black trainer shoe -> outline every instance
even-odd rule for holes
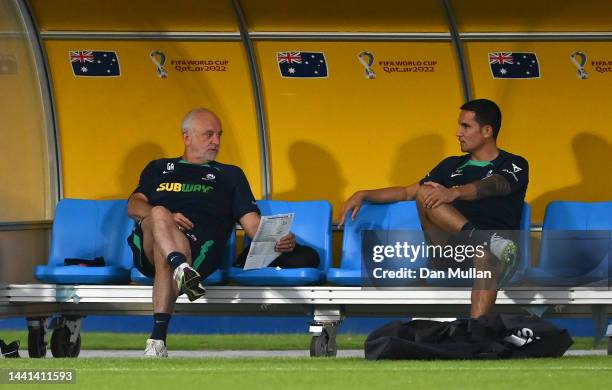
[[[178,288],[181,293],[185,293],[192,302],[205,295],[206,292],[201,283],[201,277],[198,272],[186,263],[182,263],[174,272],[174,278],[177,283]]]

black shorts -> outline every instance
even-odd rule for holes
[[[435,251],[432,247],[430,256],[428,256],[428,265],[430,269],[437,270],[447,270],[448,268],[465,270],[474,267],[474,256],[467,256],[458,248],[465,247],[466,243],[465,239],[458,234],[456,235],[452,234],[442,243],[434,243],[427,237],[427,244],[430,246],[436,246]],[[452,256],[444,256],[450,253],[452,253]]]
[[[479,271],[487,270],[492,272],[491,277],[481,278],[482,282],[479,286],[480,289],[497,290],[507,283],[513,276],[518,263],[503,264],[494,256],[490,257],[501,267],[482,267],[476,266],[474,260],[478,255],[474,249],[478,244],[466,236],[467,232],[463,231],[449,235],[443,244],[437,244],[444,248],[452,248],[453,257],[445,256],[440,256],[439,252],[433,256],[429,256],[427,264],[430,270],[453,272],[462,271],[468,271],[465,275],[469,275],[470,270]],[[499,230],[503,235],[503,237],[512,240],[517,244],[520,231],[507,231]],[[479,252],[489,253],[489,247],[483,245],[479,250]],[[467,247],[472,247],[473,250],[468,252]],[[461,278],[469,279],[472,277],[461,276]],[[492,234],[494,231],[486,231]],[[437,245],[430,242],[429,245]]]
[[[197,228],[189,231],[183,231],[190,245],[192,264],[193,268],[197,270],[200,275],[205,278],[211,274],[221,266],[223,251],[225,245],[225,241],[214,238]],[[135,266],[146,276],[152,278],[155,276],[155,266],[148,260],[144,250],[143,237],[143,232],[140,224],[137,224],[130,235],[127,240],[129,245],[132,249],[134,262]]]

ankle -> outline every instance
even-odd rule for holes
[[[154,313],[153,317],[154,321],[153,329],[150,337],[151,339],[160,340],[166,342],[167,333],[169,322],[171,318],[171,314],[165,313]]]
[[[176,252],[171,252],[166,258],[166,260],[170,266],[172,270],[176,270],[181,264],[186,263],[186,259],[185,255],[180,252],[174,251]]]

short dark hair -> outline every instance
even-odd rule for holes
[[[475,113],[475,119],[481,127],[489,124],[492,127],[494,140],[495,138],[496,140],[501,126],[502,117],[500,109],[496,103],[487,99],[475,99],[465,103],[459,108],[462,110],[471,111]]]

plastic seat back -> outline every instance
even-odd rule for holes
[[[256,202],[263,216],[288,213],[295,213],[293,224],[291,231],[296,235],[297,242],[303,245],[307,245],[316,250],[320,257],[320,261],[318,269],[324,272],[329,268],[332,262],[332,251],[331,218],[332,208],[330,203],[325,200],[303,201],[260,200]],[[248,244],[250,240],[246,239],[245,244]]]
[[[402,201],[399,202],[383,204],[376,204],[364,203],[356,216],[355,220],[351,220],[350,211],[346,217],[345,222],[340,269],[346,269],[357,270],[361,269],[362,232],[365,230],[371,230],[392,231],[403,230],[418,231],[422,230],[418,213],[415,201]]]
[[[132,255],[126,240],[134,223],[127,217],[127,200],[98,200],[64,199],[58,203],[53,224],[50,255],[48,265],[63,266],[66,258],[94,259],[96,257],[103,257],[106,264],[128,269],[132,268]]]
[[[127,217],[127,200],[98,200],[64,199],[58,203],[53,224],[50,254],[47,265],[35,267],[35,276],[40,280],[53,283],[88,284],[129,283],[129,272],[133,265],[133,258],[126,239],[133,226],[133,221]],[[65,259],[75,259],[92,260],[99,257],[103,258],[105,266],[87,266],[65,265]]]
[[[531,219],[531,208],[529,204],[525,202],[522,209],[520,225],[519,246],[519,256],[517,269],[508,284],[513,284],[520,283],[524,278],[526,269],[530,268],[531,262],[531,241],[530,237]]]
[[[573,278],[586,275],[601,267],[601,272],[593,276],[599,278],[607,277],[610,249],[610,239],[612,228],[612,202],[596,202],[592,203],[582,202],[554,201],[549,204],[545,213],[542,235],[539,269],[546,271],[552,275],[564,278]]]

